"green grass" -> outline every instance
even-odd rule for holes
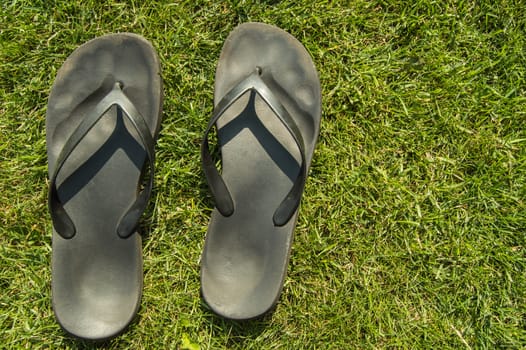
[[[55,1],[3,0],[0,7],[0,348],[88,348],[92,345],[67,337],[55,322],[50,301],[51,225],[46,206],[47,176],[45,133],[46,102],[55,74],[68,55],[81,43],[105,33],[128,31],[143,35],[154,44],[162,60],[165,96],[163,122],[157,152],[155,192],[144,220],[144,296],[138,317],[126,333],[102,346],[111,349],[211,348],[268,349],[380,349],[387,348],[460,349],[526,348],[526,79],[526,3],[520,0],[448,1],[288,1],[138,1]],[[303,201],[285,287],[276,311],[260,320],[243,323],[225,321],[211,313],[201,301],[199,291],[199,260],[212,204],[200,169],[199,142],[212,110],[214,69],[225,37],[239,22],[259,21],[281,26],[305,44],[319,69],[323,94],[323,117],[320,137]]]

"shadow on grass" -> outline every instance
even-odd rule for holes
[[[64,342],[65,348],[78,349],[109,349],[111,346],[111,340],[100,342],[91,342],[93,341],[83,340],[77,339],[72,336],[65,335],[66,339]]]
[[[252,320],[240,321],[226,319],[213,313],[203,301],[201,307],[205,320],[211,325],[212,332],[211,336],[214,338],[228,338],[225,347],[237,347],[244,348],[245,342],[252,342],[262,334],[270,326],[274,309],[273,309],[262,316]]]
[[[73,336],[68,334],[63,330],[65,339],[63,343],[65,348],[78,349],[107,349],[111,348],[112,342],[111,340],[101,341],[97,342],[93,341],[78,339]]]
[[[123,330],[113,337],[109,338],[111,339],[97,341],[89,340],[85,340],[77,338],[66,331],[62,329],[64,340],[63,344],[65,348],[88,350],[89,349],[101,349],[120,348],[117,343],[121,342],[121,337],[129,332],[133,328],[137,326],[140,322],[140,309],[130,324],[126,326]]]

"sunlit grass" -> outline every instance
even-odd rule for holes
[[[163,123],[157,149],[155,192],[143,221],[145,278],[143,302],[137,319],[126,333],[104,345],[111,349],[216,348],[262,349],[432,348],[436,349],[526,347],[526,16],[522,2],[352,1],[329,2],[265,1],[180,1],[173,3],[161,1],[9,1],[0,4],[0,340],[6,348],[84,348],[92,345],[68,338],[55,322],[50,301],[51,223],[46,209],[47,171],[45,140],[45,117],[47,97],[58,68],[78,45],[101,34],[126,31],[137,33],[152,41],[162,60],[165,97]],[[214,69],[225,37],[238,23],[255,20],[276,25],[296,36],[308,49],[319,69],[323,92],[323,115],[321,133],[306,188],[284,291],[275,312],[260,320],[243,323],[228,322],[212,314],[201,301],[199,290],[199,260],[212,203],[200,169],[199,142],[212,110]]]

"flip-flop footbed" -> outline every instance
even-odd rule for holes
[[[147,161],[147,155],[139,134],[121,108],[112,105],[80,141],[67,158],[56,178],[56,193],[75,228],[73,238],[64,238],[54,227],[52,238],[52,303],[57,320],[66,331],[78,337],[97,340],[110,338],[121,332],[133,319],[139,307],[142,291],[142,255],[141,236],[134,232],[127,238],[120,238],[116,231],[119,220],[136,199],[142,171]],[[46,122],[49,173],[51,178],[62,150],[75,130],[93,111],[104,97],[109,95],[117,84],[142,117],[154,141],[160,128],[162,97],[162,86],[159,60],[151,44],[139,35],[124,33],[103,36],[90,41],[77,48],[68,58],[58,72],[49,97]]]
[[[201,261],[201,277],[202,295],[207,304],[218,314],[231,319],[249,319],[262,315],[275,305],[281,292],[287,268],[294,230],[298,213],[297,209],[285,225],[276,225],[273,220],[276,210],[289,192],[300,172],[301,157],[297,142],[267,103],[261,97],[258,92],[252,90],[230,105],[216,122],[218,143],[220,147],[223,180],[230,193],[234,208],[231,216],[223,215],[216,208],[212,212]],[[288,33],[275,27],[259,23],[246,23],[237,27],[226,40],[217,66],[214,98],[216,107],[224,97],[242,81],[259,69],[260,78],[290,115],[300,131],[304,143],[306,168],[310,164],[319,131],[321,112],[321,98],[319,78],[311,58],[301,43]]]

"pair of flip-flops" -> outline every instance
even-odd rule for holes
[[[139,219],[146,207],[153,186],[155,157],[154,146],[160,127],[162,103],[162,83],[159,60],[153,46],[142,37],[132,34],[112,34],[89,41],[74,51],[59,70],[49,98],[47,114],[47,141],[49,165],[49,206],[53,224],[52,251],[52,300],[56,317],[66,331],[81,338],[98,340],[110,338],[121,332],[133,319],[139,307],[142,290],[142,242],[137,230]],[[211,217],[201,262],[202,297],[214,312],[229,319],[249,319],[264,314],[276,304],[283,285],[300,201],[319,130],[321,107],[319,78],[311,58],[303,46],[289,34],[275,27],[258,23],[246,23],[236,28],[226,40],[216,71],[214,112],[205,132],[201,152],[204,171],[216,204]],[[218,171],[209,147],[208,134],[215,127],[221,152],[222,172]]]

